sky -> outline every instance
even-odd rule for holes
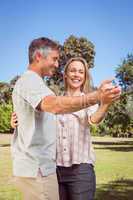
[[[103,80],[114,77],[116,68],[120,65],[128,53],[133,53],[133,0],[65,0],[67,1],[59,0],[4,0],[0,0],[0,81],[8,82],[17,75],[21,75],[27,68],[28,64],[28,46],[33,39],[44,36],[60,42],[62,44],[70,35],[74,35],[77,37],[85,37],[95,45],[95,51],[96,53],[94,67],[91,71],[93,81],[95,86],[98,86],[101,82]]]

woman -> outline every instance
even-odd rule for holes
[[[108,102],[102,99],[99,106],[98,105],[90,106],[89,108],[81,110],[77,112],[66,114],[57,115],[57,174],[59,186],[59,190],[60,200],[93,200],[94,198],[96,186],[95,174],[94,170],[95,156],[92,145],[90,131],[90,124],[98,124],[103,119],[108,108],[112,101]],[[85,96],[83,95],[91,90],[90,82],[91,78],[89,74],[86,61],[80,57],[76,57],[69,60],[65,67],[64,74],[64,82],[65,88],[64,95],[71,96]],[[12,119],[12,124],[15,128],[17,119],[15,113]],[[110,88],[114,86],[111,85]]]

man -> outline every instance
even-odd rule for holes
[[[46,86],[43,80],[43,77],[48,76],[52,76],[58,66],[59,54],[59,46],[54,42],[47,38],[39,38],[32,41],[29,47],[29,65],[28,69],[16,83],[13,93],[13,100],[14,110],[18,117],[18,126],[13,136],[12,144],[13,166],[14,181],[23,193],[24,200],[46,200],[44,199],[54,200],[58,200],[58,187],[56,175],[56,113],[67,113],[77,111],[94,104],[104,97],[108,102],[111,99],[117,99],[120,94],[119,88],[108,88],[110,81],[103,82],[97,91],[92,92],[84,96],[78,97],[55,96],[53,92]]]

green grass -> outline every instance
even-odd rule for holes
[[[97,183],[96,200],[133,200],[133,139],[118,139],[103,137],[105,138],[98,138],[94,137],[94,145],[97,159],[96,164],[95,171],[96,169]],[[10,154],[10,146],[4,146],[0,148],[0,200],[21,200],[21,195],[19,191],[12,185],[10,181],[12,176],[12,166]],[[3,137],[0,136],[0,145],[9,144],[10,140],[9,136]]]
[[[100,138],[100,140],[95,142],[95,149],[97,160],[96,165],[97,185],[96,200],[129,200],[133,199],[133,139],[124,139],[104,138]]]
[[[21,195],[19,191],[17,191],[15,187],[11,184],[12,176],[12,167],[10,153],[10,147],[0,147],[0,200],[21,200]]]

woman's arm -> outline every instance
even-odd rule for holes
[[[106,113],[107,113],[109,107],[112,103],[120,98],[121,90],[121,88],[118,89],[120,90],[118,94],[114,96],[113,95],[111,100],[111,98],[107,100],[105,98],[101,98],[100,105],[97,110],[97,111],[93,113],[93,114],[88,117],[88,122],[91,124],[97,124],[101,122],[104,118]]]
[[[96,112],[95,112],[88,117],[88,122],[91,124],[98,124],[99,123],[104,119],[105,115],[106,114],[109,107],[109,104],[102,104],[104,105],[100,105]]]

